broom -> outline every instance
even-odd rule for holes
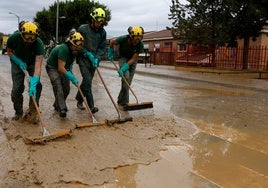
[[[62,130],[56,133],[52,134],[49,133],[46,129],[46,127],[43,118],[42,118],[40,110],[34,97],[35,96],[31,96],[32,101],[33,99],[34,106],[35,106],[38,117],[42,130],[42,136],[35,138],[25,138],[24,140],[26,144],[43,144],[48,141],[59,138],[60,137],[71,136],[71,130]],[[28,80],[28,87],[29,85],[29,75],[27,71],[25,70],[23,70],[23,71],[25,75]]]
[[[116,105],[116,104],[113,99],[103,79],[97,67],[96,69],[98,74],[102,82],[107,93],[113,104],[113,105],[115,108],[117,112],[118,116],[118,118],[113,120],[108,120],[106,121],[108,125],[112,125],[116,123],[123,123],[128,121],[132,121],[133,119],[132,117],[128,117],[122,118],[121,114],[120,114],[119,110]]]
[[[89,107],[86,99],[81,90],[80,86],[77,86],[78,90],[80,93],[82,97],[88,111],[92,118],[92,122],[88,122],[78,123],[76,125],[77,128],[86,127],[100,125],[105,125],[105,122],[103,121],[98,122],[95,117],[91,111]]]
[[[127,111],[138,110],[150,108],[153,108],[153,102],[151,101],[147,102],[143,102],[139,103],[138,99],[134,91],[131,87],[130,85],[124,76],[123,74],[122,77],[122,78],[132,93],[136,100],[136,103],[130,103],[123,107],[124,110]],[[116,64],[112,61],[111,61],[114,65],[117,70],[118,72],[119,70],[119,69]]]

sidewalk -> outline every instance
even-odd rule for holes
[[[153,65],[147,64],[146,68],[144,64],[137,64],[136,73],[139,74],[144,74],[157,77],[165,77],[178,80],[187,81],[193,81],[201,83],[207,83],[224,86],[243,89],[255,90],[264,92],[268,92],[268,79],[259,79],[259,73],[255,72],[238,71],[226,70],[214,69],[210,68],[188,67],[181,67],[158,65]],[[101,68],[115,69],[114,65],[107,61],[102,61],[100,65]]]

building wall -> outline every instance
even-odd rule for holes
[[[145,46],[148,45],[149,52],[155,52],[153,51],[164,52],[176,52],[177,50],[177,41],[175,40],[160,40],[158,41],[143,41],[143,42]]]
[[[261,46],[267,46],[268,48],[268,33],[263,33],[260,37],[261,42]]]
[[[267,27],[265,31],[264,29],[263,33],[262,31],[258,37],[253,39],[251,36],[249,43],[250,41],[249,46],[255,47],[253,46],[267,46],[268,48],[268,32]],[[243,47],[244,43],[243,39],[239,39],[238,42],[238,47]]]

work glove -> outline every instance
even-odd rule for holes
[[[19,58],[13,54],[10,58],[13,62],[19,66],[22,71],[26,70],[27,68],[26,62],[25,64],[20,58]]]
[[[78,82],[79,83],[77,78],[69,71],[67,71],[64,76],[68,79],[76,86],[78,86]]]
[[[127,71],[129,68],[129,67],[128,63],[124,63],[120,70],[119,69],[118,73],[121,78],[126,70]]]
[[[84,57],[87,57],[92,63],[92,65],[95,60],[95,57],[94,56],[91,52],[87,51],[85,52],[84,53]]]
[[[36,98],[36,87],[37,85],[40,81],[40,77],[38,76],[30,76],[29,79],[29,86],[28,95],[33,97]]]
[[[73,64],[71,64],[69,68],[72,73],[73,68]]]
[[[96,68],[100,65],[99,64],[100,60],[98,58],[94,58],[94,61],[92,63],[93,67]]]
[[[108,60],[110,61],[114,61],[114,49],[112,48],[108,48]]]

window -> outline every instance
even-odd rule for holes
[[[154,51],[159,52],[160,50],[160,44],[154,44]]]
[[[186,51],[186,44],[184,44],[180,43],[182,44],[178,44],[178,51]]]
[[[168,47],[172,46],[172,42],[164,42],[164,46],[167,47]]]

